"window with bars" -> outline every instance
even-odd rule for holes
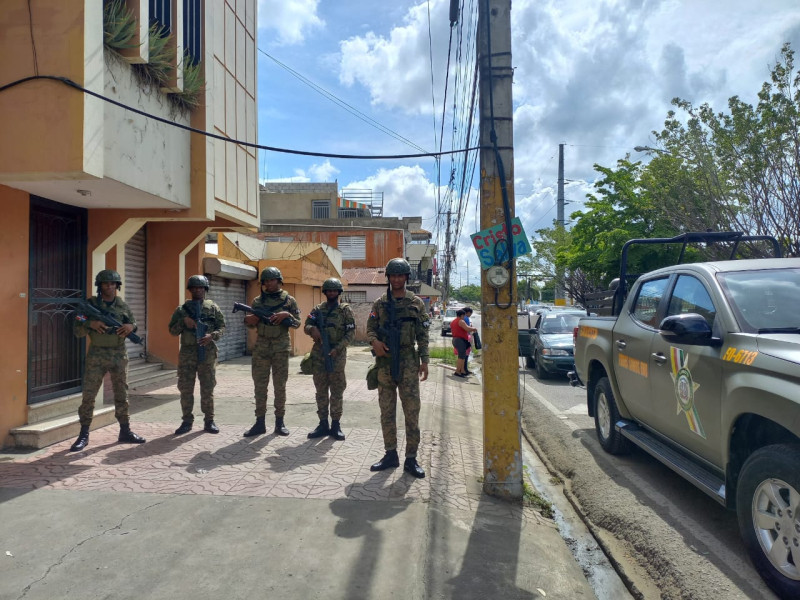
[[[312,219],[330,219],[330,200],[312,200]]]
[[[348,291],[343,293],[341,298],[341,302],[346,303],[367,303],[367,291]]]
[[[184,48],[187,59],[194,64],[199,64],[202,60],[202,32],[203,4],[202,0],[184,0],[183,20],[184,30]]]
[[[342,260],[364,260],[366,257],[366,240],[365,236],[339,236],[337,240],[337,246],[342,254]]]
[[[149,0],[149,4],[150,24],[159,26],[164,28],[168,34],[172,32],[172,19],[171,0]]]

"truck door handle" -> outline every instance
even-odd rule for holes
[[[667,359],[663,354],[659,353],[652,353],[652,357],[654,361],[655,362],[660,365],[665,363]]]
[[[624,340],[617,340],[616,343],[617,348],[621,350],[625,349],[627,344],[626,343]]]

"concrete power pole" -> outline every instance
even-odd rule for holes
[[[565,222],[564,212],[565,208],[564,175],[564,144],[560,143],[559,150],[557,200],[557,219],[556,226],[560,233],[563,233]],[[554,304],[559,305],[565,304],[564,276],[564,269],[556,268],[556,283],[554,293],[555,300]]]
[[[517,343],[516,275],[513,258],[503,265],[509,267],[509,282],[496,289],[490,286],[484,269],[481,274],[484,384],[483,390],[484,434],[484,492],[499,497],[520,499],[523,492],[523,466],[521,444]],[[481,230],[507,223],[514,215],[513,127],[511,37],[510,20],[511,0],[479,0],[477,45],[480,87],[480,114]],[[512,239],[511,232],[507,232],[508,240]],[[505,189],[507,202],[502,198]]]
[[[444,314],[444,310],[447,306],[449,301],[450,275],[451,275],[451,251],[450,247],[451,243],[451,211],[447,210],[447,220],[444,257],[444,286],[442,298],[443,298],[442,314]]]

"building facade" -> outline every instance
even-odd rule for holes
[[[0,228],[0,251],[6,274],[0,305],[10,327],[0,353],[0,378],[5,383],[0,411],[0,445],[14,444],[11,431],[33,423],[37,407],[46,404],[56,411],[58,403],[80,393],[85,343],[71,336],[71,318],[76,302],[94,293],[94,274],[107,267],[119,271],[123,280],[121,295],[131,304],[146,344],[130,352],[171,364],[177,363],[178,343],[165,326],[174,308],[185,299],[187,277],[203,271],[204,241],[211,231],[254,231],[260,223],[255,149],[237,142],[256,143],[256,0],[66,0],[55,2],[4,0],[0,18],[0,86],[8,86],[0,95],[0,202],[6,216]],[[69,425],[59,434],[63,440],[74,435],[78,425]]]

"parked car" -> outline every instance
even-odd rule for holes
[[[533,363],[532,327],[536,317],[526,310],[518,310],[518,356],[525,356],[525,366],[532,369]]]
[[[565,375],[574,369],[574,343],[573,332],[581,317],[587,316],[584,312],[558,310],[544,312],[538,315],[531,337],[533,361],[536,369],[536,374],[539,379],[544,379],[557,374]]]
[[[446,310],[442,319],[441,336],[444,337],[451,334],[450,326],[452,321],[456,319],[456,313],[459,308],[449,307]]]

